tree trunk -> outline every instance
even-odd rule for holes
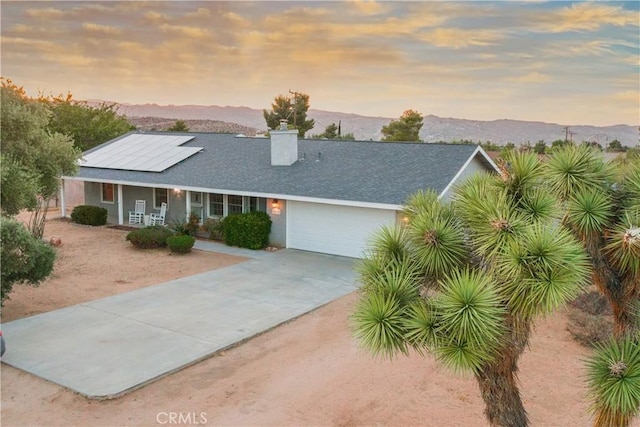
[[[510,340],[497,352],[498,356],[490,363],[486,363],[481,370],[475,374],[485,405],[485,414],[491,426],[499,427],[525,427],[529,425],[528,417],[520,396],[517,375],[517,361],[527,345],[531,324],[527,321],[523,321],[519,324],[510,318],[511,328]]]
[[[604,237],[599,234],[595,233],[592,235],[579,235],[591,259],[593,267],[593,281],[602,294],[607,298],[612,308],[614,321],[614,337],[619,338],[626,334],[634,332],[637,328],[636,319],[632,302],[637,300],[640,292],[640,287],[634,277],[626,277],[615,269],[612,266],[602,250],[605,244]]]

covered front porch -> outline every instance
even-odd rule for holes
[[[107,209],[108,215],[107,221],[112,224],[122,225],[143,226],[151,224],[151,216],[160,214],[163,204],[167,205],[164,217],[164,224],[188,221],[191,215],[197,216],[201,224],[208,218],[220,219],[231,214],[257,211],[270,212],[266,207],[280,202],[273,199],[247,194],[230,194],[221,192],[203,191],[198,191],[191,189],[138,185],[129,185],[120,183],[84,181],[84,204],[98,206]],[[66,212],[66,200],[63,181],[61,187],[60,200],[61,212]],[[135,212],[140,212],[140,215],[130,215]]]

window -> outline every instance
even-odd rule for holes
[[[255,212],[259,210],[258,199],[257,197],[247,197],[247,207],[246,211],[249,212]]]
[[[224,213],[224,198],[222,194],[210,193],[209,196],[209,215],[212,216],[223,217]]]
[[[228,214],[241,213],[243,213],[243,196],[229,195],[228,198]]]
[[[156,209],[160,209],[163,202],[168,204],[168,189],[156,188],[154,190],[154,208]]]
[[[101,201],[104,203],[114,203],[114,184],[102,183],[101,186]]]

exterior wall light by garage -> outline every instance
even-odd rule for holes
[[[278,199],[273,199],[271,205],[271,211],[272,215],[280,215],[281,211],[280,207],[280,203]]]

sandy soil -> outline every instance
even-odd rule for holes
[[[358,296],[354,293],[224,352],[117,399],[108,401],[92,401],[54,384],[3,364],[1,382],[2,426],[243,425],[294,425],[485,426],[482,402],[474,378],[450,374],[432,360],[414,354],[391,361],[375,359],[358,347],[350,332],[349,317]],[[135,251],[124,239],[125,232],[110,229],[83,227],[60,221],[49,221],[46,235],[60,235],[63,240],[54,276],[38,288],[18,287],[3,311],[5,321],[203,271],[242,261],[238,257],[196,251],[188,256],[172,256],[164,251]],[[590,424],[582,379],[584,372],[581,360],[590,352],[574,341],[566,330],[566,315],[561,312],[538,323],[529,350],[522,358],[520,379],[524,402],[534,426],[585,426]]]

